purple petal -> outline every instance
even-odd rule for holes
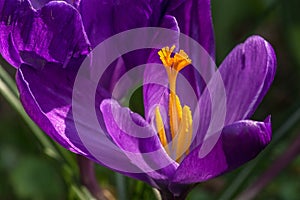
[[[150,121],[154,113],[152,112],[155,108],[156,105],[160,105],[161,107],[167,111],[168,107],[168,77],[165,69],[162,65],[160,60],[158,54],[157,55],[158,50],[153,50],[149,58],[148,63],[160,63],[160,65],[152,66],[147,66],[144,73],[143,88],[143,93],[145,113],[145,117],[147,121]],[[166,15],[162,20],[161,27],[171,29],[179,33],[179,28],[175,18],[171,16]],[[178,35],[172,35],[174,42],[174,44],[178,44]]]
[[[143,0],[137,1],[128,1],[122,0],[118,1],[108,0],[110,1],[88,0],[82,0],[80,4],[78,9],[81,13],[84,25],[86,31],[93,48],[101,42],[107,38],[111,36],[120,32],[135,28],[141,27],[145,27],[155,23],[154,21],[158,20],[159,16],[159,1],[151,1],[151,2]]]
[[[89,51],[89,44],[84,31],[80,15],[75,8],[64,2],[52,2],[48,4],[41,9],[37,11],[33,9],[28,1],[18,1],[14,0],[10,1],[5,1],[1,2],[0,7],[1,13],[0,36],[0,52],[5,59],[15,67],[19,67],[22,62],[37,67],[43,67],[47,61],[48,62],[62,63],[66,66],[72,57],[79,57],[82,55],[86,55]]]
[[[117,146],[127,155],[129,159],[128,162],[132,162],[141,169],[140,173],[142,172],[147,173],[150,177],[159,182],[166,180],[174,173],[177,166],[177,163],[168,156],[162,146],[155,130],[152,126],[145,121],[142,117],[137,114],[132,112],[127,108],[123,108],[114,100],[108,99],[101,102],[101,109],[106,127],[108,133]]]
[[[160,110],[164,121],[168,122],[168,114],[167,116],[168,110],[169,93],[168,84],[168,77],[165,69],[161,63],[158,54],[158,50],[152,50],[147,63],[158,63],[160,64],[146,66],[144,73],[143,86],[143,99],[144,107],[145,119],[149,122],[154,119],[154,113],[156,106],[160,106]],[[173,30],[178,33],[171,36],[174,43],[178,46],[179,35],[179,30],[178,25],[176,19],[172,16],[166,15],[161,21],[161,27]],[[171,139],[170,138],[169,126],[168,123],[165,123],[165,127],[167,138]]]
[[[178,7],[184,2],[187,0],[165,0],[166,8],[167,12],[168,12],[172,11]]]
[[[200,146],[193,150],[182,162],[178,168],[173,178],[173,184],[171,184],[171,190],[177,190],[176,184],[188,184],[205,181],[222,174],[239,166],[252,159],[267,146],[271,139],[271,124],[269,116],[264,122],[261,122],[246,120],[239,121],[225,127],[222,131],[221,136],[216,144],[206,156],[202,158],[199,157],[199,152]]]
[[[206,66],[205,60],[207,60],[209,55],[214,58],[214,40],[212,22],[210,8],[210,1],[206,0],[195,1],[191,0],[183,1],[169,1],[167,5],[167,13],[174,15],[178,23],[179,28],[181,32],[188,35],[200,43],[208,53],[208,56],[203,55],[190,55],[197,58],[202,62],[201,66]],[[144,86],[144,96],[145,116],[147,120],[151,120],[151,111],[154,105],[161,105],[167,112],[168,106],[168,91],[166,87],[168,85],[167,81],[167,77],[163,69],[149,69],[145,71],[144,82],[158,82],[162,84],[162,86],[151,84]],[[191,67],[186,67],[181,73],[189,80],[189,84],[193,87],[195,94],[199,97],[205,85],[201,77],[197,73],[195,69]],[[193,52],[192,48],[188,42],[185,43],[181,41],[180,44],[180,49]],[[207,82],[213,73],[213,68],[209,67],[208,71],[202,74]],[[161,80],[160,82],[156,80]]]
[[[200,62],[201,70],[201,78],[195,69],[191,67],[188,67],[182,70],[182,74],[187,77],[197,96],[201,94],[205,86],[206,85],[204,81],[208,81],[211,77],[214,71],[214,67],[203,67],[206,66],[210,66],[210,61],[215,59],[215,48],[213,27],[211,13],[210,0],[189,0],[183,1],[177,0],[179,1],[170,1],[169,9],[172,9],[172,6],[177,6],[177,8],[167,13],[176,17],[181,33],[185,34],[197,41],[203,48],[207,52],[207,56],[205,53],[201,53],[201,55],[191,55],[193,62],[196,62],[194,58],[198,59],[197,62]],[[194,52],[193,45],[188,42],[180,42],[180,48],[188,52]]]
[[[48,3],[52,1],[58,1],[56,0],[31,0],[31,2],[32,6],[36,9],[40,9],[41,8]],[[62,0],[64,1],[76,7],[77,7],[80,1],[81,0]]]
[[[71,111],[71,102],[73,82],[77,71],[76,68],[68,68],[64,69],[60,66],[52,63],[53,64],[46,64],[42,70],[36,69],[27,65],[21,65],[17,72],[16,79],[21,101],[25,110],[32,119],[32,120],[36,122],[38,126],[57,142],[67,149],[76,153],[86,154],[86,151],[83,147],[77,136],[75,126],[69,126],[73,121]]]
[[[214,37],[212,21],[210,4],[210,0],[187,0],[182,3],[179,0],[180,5],[174,10],[168,13],[169,14],[175,16],[179,26],[181,32],[189,36],[198,41],[201,46],[214,58],[215,54],[215,50]]]
[[[219,68],[219,73],[215,73],[201,97],[199,101],[200,115],[199,128],[196,132],[196,136],[192,145],[192,149],[197,146],[209,137],[215,138],[216,143],[219,135],[218,130],[227,125],[239,120],[248,119],[253,113],[269,88],[274,78],[276,67],[276,58],[273,50],[269,43],[259,36],[252,36],[244,43],[239,45],[228,55]]]
[[[276,69],[276,57],[270,44],[262,38],[258,36],[249,37],[244,44],[239,45],[228,55],[219,68],[224,84],[226,92],[227,109],[226,122],[224,123],[229,124],[238,120],[247,119],[252,116],[254,112],[269,88],[274,78]]]
[[[39,69],[26,65],[21,65],[17,72],[16,80],[20,94],[20,98],[24,108],[27,113],[36,124],[55,141],[57,142],[65,148],[75,153],[83,155],[102,165],[112,168],[117,171],[117,170],[96,158],[87,150],[93,148],[101,155],[105,154],[110,157],[112,151],[98,144],[89,144],[95,146],[86,146],[86,143],[82,143],[82,138],[78,136],[77,128],[75,126],[72,108],[72,92],[79,65],[82,61],[74,61],[73,64],[63,69],[61,64],[47,63],[44,68]],[[154,181],[144,174],[121,172],[120,173],[149,183],[154,186],[158,187]],[[93,134],[92,140],[96,141],[94,132],[98,132],[88,124],[83,124],[86,129],[86,136],[91,137],[87,134]],[[96,102],[97,108],[103,98],[108,95],[98,90]],[[129,159],[125,160],[123,156],[115,153],[114,158],[119,160],[119,162],[124,164]],[[129,167],[135,168],[134,164],[128,163]],[[87,118],[92,117],[87,115],[83,111],[83,115]],[[81,93],[86,94],[88,88],[88,84],[85,91]],[[101,121],[101,116],[97,116],[100,118]],[[80,108],[83,110],[86,108]]]

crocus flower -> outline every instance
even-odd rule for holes
[[[195,147],[191,148],[193,135],[202,136],[206,134],[210,118],[209,106],[210,97],[205,89],[199,101],[201,106],[200,119],[200,128],[193,134],[193,114],[188,105],[181,105],[181,101],[176,92],[176,79],[179,72],[192,62],[184,51],[178,51],[172,58],[174,47],[167,47],[158,52],[166,71],[165,76],[169,83],[170,90],[161,90],[162,86],[153,84],[144,85],[144,108],[155,108],[154,115],[157,134],[150,145],[142,139],[137,141],[128,135],[137,134],[137,130],[128,123],[131,118],[144,126],[151,121],[153,114],[150,109],[145,109],[146,120],[122,107],[114,99],[104,100],[101,104],[101,108],[108,133],[120,148],[128,151],[132,148],[132,144],[136,145],[141,153],[151,150],[164,149],[161,154],[156,155],[153,162],[163,162],[162,160],[171,158],[176,162],[160,170],[160,175],[147,173],[156,183],[156,187],[161,188],[163,199],[184,199],[187,192],[195,183],[202,182],[234,169],[255,157],[271,141],[271,124],[269,116],[263,122],[253,121],[249,119],[266,93],[274,77],[276,61],[273,49],[265,40],[258,36],[251,36],[246,42],[235,47],[219,67],[219,71],[225,86],[227,110],[223,129],[213,147],[204,157],[198,155],[205,144],[204,139]],[[168,111],[167,121],[162,119],[161,109]],[[221,85],[213,83],[211,90],[216,90]],[[146,79],[154,75],[145,73]],[[125,114],[129,111],[131,115]],[[216,80],[212,77],[211,81]],[[169,145],[170,141],[174,143]]]
[[[269,117],[263,122],[249,120],[269,88],[275,73],[276,59],[272,46],[259,36],[254,36],[232,50],[219,68],[225,86],[227,111],[224,126],[216,143],[205,157],[198,156],[202,143],[193,148],[184,149],[192,144],[191,135],[202,136],[207,132],[209,119],[209,96],[203,86],[198,85],[199,81],[192,81],[194,89],[199,89],[201,111],[199,121],[201,127],[197,130],[192,129],[194,121],[192,112],[188,105],[182,106],[176,91],[176,81],[178,73],[185,70],[185,75],[191,79],[196,77],[186,67],[193,62],[184,51],[174,52],[174,47],[163,48],[156,57],[160,58],[167,75],[145,73],[145,80],[150,76],[160,75],[169,82],[170,90],[162,90],[155,85],[146,85],[143,89],[145,112],[145,118],[121,106],[116,100],[110,99],[111,85],[115,84],[116,80],[130,68],[149,59],[149,54],[145,52],[123,56],[113,70],[108,70],[109,78],[102,80],[103,85],[97,89],[95,109],[99,109],[99,118],[104,124],[107,135],[121,151],[128,151],[142,154],[146,152],[157,151],[154,157],[149,157],[149,162],[156,163],[166,160],[171,164],[163,168],[137,173],[116,170],[121,173],[148,183],[161,191],[163,199],[184,199],[193,184],[218,176],[243,164],[256,156],[271,140],[271,125]],[[87,0],[62,2],[57,0],[46,4],[34,4],[38,10],[34,9],[29,1],[0,0],[0,53],[9,63],[17,68],[16,80],[23,106],[30,117],[53,139],[67,149],[75,153],[83,155],[100,164],[105,165],[101,160],[95,158],[81,141],[74,124],[72,109],[72,91],[77,72],[84,58],[100,43],[114,34],[137,27],[157,26],[183,32],[199,42],[210,55],[214,58],[214,43],[209,0],[147,1],[109,1]],[[141,126],[147,126],[154,121],[155,126],[149,126],[143,134],[152,136],[148,138],[131,137],[138,132],[127,121],[132,121]],[[142,158],[130,159],[132,167],[138,168],[149,163]],[[178,135],[175,145],[169,148],[166,144]],[[163,121],[163,110],[167,111],[168,121]],[[155,107],[154,118],[150,108],[159,104],[163,107]],[[162,95],[166,102],[161,104]],[[93,128],[87,126],[87,131]]]

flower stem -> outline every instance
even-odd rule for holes
[[[99,185],[96,178],[94,168],[94,162],[82,156],[78,155],[77,156],[77,160],[79,168],[80,174],[80,178],[82,185],[84,185],[97,200],[108,200],[104,194],[102,189]]]
[[[116,183],[116,188],[118,196],[118,200],[125,200],[129,199],[127,197],[125,185],[126,185],[124,176],[118,173],[115,173]]]

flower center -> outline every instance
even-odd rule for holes
[[[170,156],[178,162],[180,162],[184,155],[188,155],[192,137],[192,114],[189,107],[185,105],[182,108],[179,98],[176,93],[176,81],[179,71],[190,64],[191,64],[191,60],[185,52],[181,50],[172,57],[171,57],[173,52],[175,48],[175,44],[171,48],[167,47],[162,48],[158,53],[163,64],[167,72],[168,76],[170,90],[169,97],[169,123],[172,141],[171,147],[169,148],[167,139],[160,111],[157,105],[155,112],[156,125],[158,133],[160,140],[166,151]]]

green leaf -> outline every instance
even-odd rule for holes
[[[10,180],[16,194],[20,199],[42,199],[46,200],[57,199],[64,199],[63,193],[64,195],[65,186],[57,171],[51,166],[53,165],[48,165],[44,160],[34,157],[26,157],[19,161],[18,165],[13,168],[10,176]]]

